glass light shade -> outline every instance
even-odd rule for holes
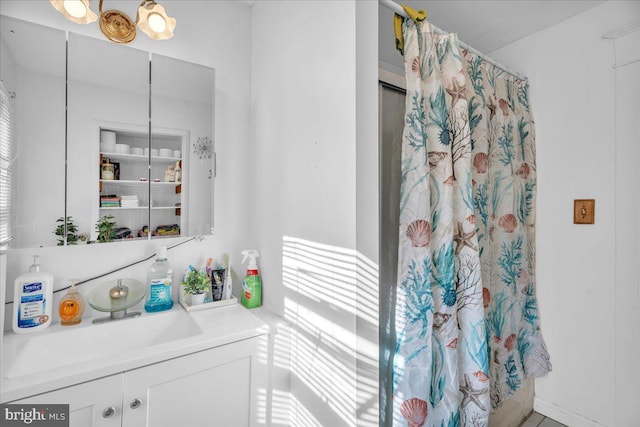
[[[50,0],[50,4],[59,12],[69,20],[78,24],[87,24],[97,20],[97,15],[89,8],[89,0]]]
[[[173,33],[176,23],[175,19],[167,16],[164,7],[152,1],[144,2],[138,9],[138,19],[137,24],[140,30],[146,34],[151,38],[155,40],[163,40],[173,37]]]

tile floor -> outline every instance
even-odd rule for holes
[[[529,417],[522,425],[521,427],[568,427],[550,418],[548,418],[534,411]]]

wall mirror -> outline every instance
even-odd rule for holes
[[[0,185],[2,209],[3,243],[16,248],[56,245],[56,240],[53,232],[56,227],[56,219],[63,216],[65,211],[65,88],[66,32],[0,16],[0,79],[2,83],[3,114],[0,133],[2,138],[2,181]]]
[[[2,16],[2,37],[3,65],[5,52],[24,58],[15,60],[14,74],[19,75],[15,101],[16,132],[14,136],[17,155],[14,164],[16,189],[11,204],[11,214],[17,218],[13,226],[14,239],[10,247],[19,248],[58,245],[64,238],[62,217],[68,217],[66,245],[135,239],[158,239],[169,236],[191,236],[211,233],[213,222],[213,185],[215,156],[213,152],[214,72],[211,68],[84,36],[52,29]],[[20,45],[15,42],[10,28],[18,28],[24,35]],[[20,70],[28,65],[34,70],[32,78]],[[29,97],[22,106],[20,95],[24,90]],[[59,78],[43,78],[42,74],[56,74]],[[48,57],[58,68],[44,62]],[[53,232],[61,225],[59,237]],[[65,128],[65,89],[67,111]],[[13,72],[6,66],[8,76]]]

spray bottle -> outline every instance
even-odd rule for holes
[[[249,258],[249,262],[247,266],[247,273],[243,280],[242,285],[243,290],[241,300],[242,305],[248,308],[254,308],[259,307],[262,303],[262,293],[261,280],[258,272],[257,263],[257,259],[260,255],[257,250],[246,250],[242,252],[243,257],[242,264]]]

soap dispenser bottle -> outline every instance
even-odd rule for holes
[[[14,285],[14,304],[12,328],[15,333],[20,334],[35,332],[46,328],[51,324],[52,316],[53,293],[54,279],[51,274],[40,271],[40,266],[38,262],[38,256],[36,255],[28,273],[23,274],[16,278]]]
[[[167,259],[167,246],[159,246],[157,251],[156,260],[149,268],[147,276],[147,283],[149,287],[146,297],[145,308],[146,312],[156,312],[171,309],[174,303],[172,297],[172,291],[173,271],[171,266]]]
[[[75,286],[76,280],[71,280],[71,286],[67,293],[63,297],[60,303],[58,312],[61,320],[61,324],[65,326],[79,324],[82,319],[82,315],[84,311],[84,299]]]

